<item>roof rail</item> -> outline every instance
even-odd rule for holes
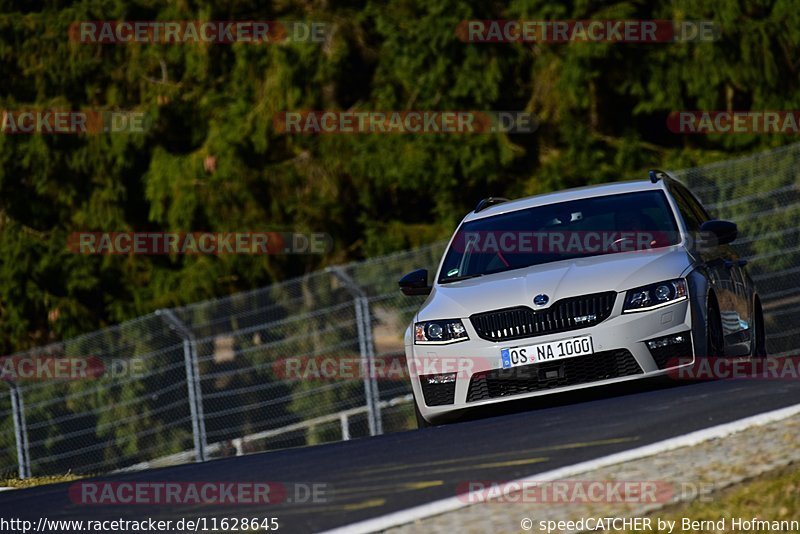
[[[657,169],[651,169],[649,172],[649,178],[652,183],[656,183],[660,180],[668,178],[672,178],[668,172]]]
[[[507,202],[509,199],[502,197],[487,197],[489,198],[482,199],[477,205],[473,213],[477,213],[491,206],[502,203]]]

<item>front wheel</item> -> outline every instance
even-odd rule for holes
[[[753,324],[753,335],[751,355],[752,358],[764,358],[767,356],[765,330],[763,312],[760,301],[756,296],[754,307]]]
[[[712,299],[709,302],[706,319],[707,341],[707,356],[713,358],[724,357],[724,340],[720,313],[716,301]]]

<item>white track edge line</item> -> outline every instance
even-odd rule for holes
[[[556,480],[569,476],[573,476],[619,463],[639,459],[684,447],[694,446],[709,440],[722,438],[749,428],[769,424],[800,414],[800,403],[787,407],[763,413],[667,439],[662,441],[595,459],[514,480],[508,483],[542,482]],[[323,534],[365,534],[384,530],[480,503],[471,501],[468,495],[462,494],[421,505],[325,531]]]

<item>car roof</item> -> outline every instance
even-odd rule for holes
[[[665,180],[659,180],[654,183],[649,180],[636,180],[632,181],[624,181],[595,185],[572,188],[508,201],[490,206],[476,213],[472,211],[461,222],[471,221],[528,208],[562,202],[587,198],[644,191],[654,191],[658,190],[665,191]]]

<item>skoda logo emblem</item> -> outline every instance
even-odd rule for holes
[[[545,294],[539,294],[534,297],[533,301],[535,305],[542,306],[548,303],[549,299],[549,297]]]

